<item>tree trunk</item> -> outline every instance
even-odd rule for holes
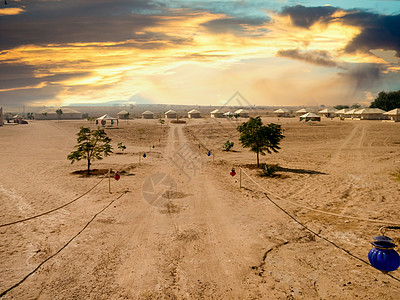
[[[90,159],[88,159],[87,173],[88,176],[90,173],[90,168],[91,162],[90,164]]]
[[[257,168],[259,168],[259,150],[257,147]]]

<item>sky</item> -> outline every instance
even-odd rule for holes
[[[115,101],[158,104],[222,105],[237,91],[252,105],[279,106],[300,106],[349,104],[359,103],[368,105],[380,91],[400,90],[400,1],[390,0],[318,1],[263,0],[219,1],[162,0],[154,1],[124,0],[6,0],[1,0],[0,13],[0,106],[54,106],[100,104]]]

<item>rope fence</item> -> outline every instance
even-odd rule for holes
[[[5,290],[0,293],[0,298],[6,295],[6,294],[20,285],[28,278],[32,275],[39,270],[40,267],[53,258],[57,255],[64,249],[76,238],[95,220],[95,218],[110,206],[128,192],[124,191],[121,195],[114,199],[110,202],[93,216],[83,227],[80,231],[76,234],[66,243],[53,254],[51,255],[40,263],[35,269],[30,272],[18,282],[9,288]]]
[[[287,201],[287,202],[295,204],[294,202],[284,199],[268,191],[259,184],[252,178],[239,166],[241,172],[247,176],[250,180],[264,191],[263,193],[266,198],[275,206],[290,218],[306,230],[321,239],[325,241],[344,252],[354,258],[358,260],[371,267],[372,267],[370,263],[364,259],[352,253],[348,250],[316,232],[301,222],[286,210],[268,196],[268,193],[279,199]],[[325,211],[312,209],[301,205],[301,207],[322,213],[324,213],[335,216],[345,218],[349,218],[349,216],[337,214],[330,213]],[[368,219],[364,219],[350,216],[350,218],[359,220],[364,221],[379,223],[385,222],[387,221],[380,221],[376,222],[377,220]],[[385,274],[400,283],[400,279],[388,273]],[[388,228],[397,228],[397,226],[388,226]],[[241,184],[240,182],[241,188],[243,185],[242,181],[240,178]],[[393,222],[386,222],[392,224],[398,224]]]
[[[378,220],[366,218],[362,218],[354,216],[339,214],[322,210],[299,204],[290,200],[283,198],[276,194],[272,192],[267,190],[247,174],[242,167],[240,167],[241,171],[256,185],[264,192],[268,194],[273,196],[273,197],[286,202],[292,205],[305,209],[319,213],[337,217],[357,220],[360,221],[375,223],[386,224],[396,225],[400,225],[400,223],[388,220]]]
[[[107,176],[103,176],[103,178],[97,183],[92,187],[81,195],[66,203],[60,206],[42,213],[23,219],[22,219],[8,223],[2,224],[1,223],[0,228],[5,227],[24,222],[43,216],[51,213],[61,209],[75,202],[81,198],[86,195],[99,185],[106,177]]]

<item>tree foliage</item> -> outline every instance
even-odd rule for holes
[[[230,149],[234,146],[234,142],[230,142],[228,139],[227,142],[223,144],[224,151],[230,151]]]
[[[396,91],[388,92],[383,91],[379,93],[376,99],[371,103],[370,107],[373,108],[379,108],[386,111],[389,111],[396,108],[400,108],[400,90]]]
[[[63,113],[62,109],[57,109],[56,112],[59,120],[61,117],[61,116]]]
[[[243,147],[248,148],[252,151],[257,153],[257,167],[259,167],[259,154],[264,155],[267,153],[277,152],[280,148],[279,143],[283,137],[281,125],[271,123],[267,125],[263,125],[262,121],[260,117],[251,117],[248,121],[243,123],[236,128],[240,133],[240,137],[239,139]]]
[[[120,141],[117,145],[118,148],[122,151],[126,150],[126,146],[121,142]]]
[[[79,133],[77,133],[77,145],[75,146],[76,150],[70,153],[67,157],[67,159],[71,160],[71,163],[82,160],[82,159],[87,160],[87,173],[89,176],[92,161],[99,160],[103,159],[103,156],[108,156],[112,153],[111,138],[109,138],[103,129],[92,130],[86,127],[81,127]]]

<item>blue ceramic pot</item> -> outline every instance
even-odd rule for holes
[[[397,270],[400,265],[400,257],[398,253],[394,250],[395,244],[388,241],[377,240],[371,243],[374,247],[370,250],[368,254],[368,258],[372,266],[379,270],[384,272],[388,272]]]

